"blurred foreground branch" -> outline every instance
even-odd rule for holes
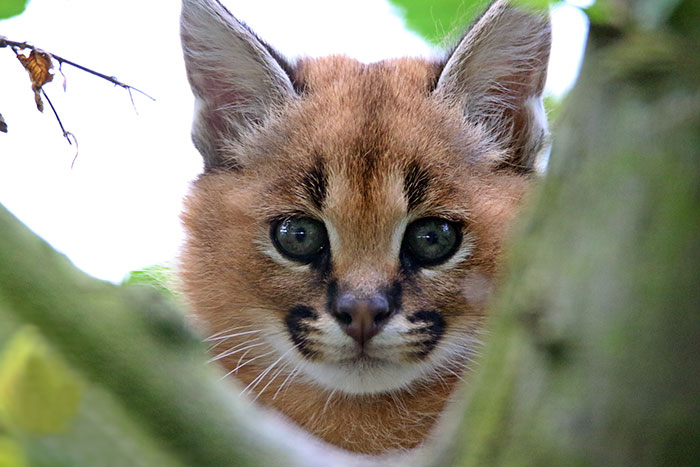
[[[700,339],[700,147],[700,41],[700,1],[682,0],[653,28],[637,13],[668,9],[669,2],[641,1],[599,2],[602,6],[618,6],[615,24],[593,24],[581,78],[569,99],[556,134],[548,173],[518,231],[509,259],[508,277],[495,306],[491,336],[468,397],[464,420],[449,452],[434,465],[504,466],[607,465],[624,466],[695,465],[700,457],[700,363],[697,358]]]

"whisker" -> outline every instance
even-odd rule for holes
[[[445,367],[444,370],[453,375],[457,378],[462,382],[466,382],[465,381],[462,376],[453,371],[449,368]]]
[[[225,341],[232,338],[262,332],[262,330],[252,330],[250,331],[244,331],[240,332],[212,338],[209,338],[203,341],[204,342],[218,341],[209,347],[209,352],[221,344]]]
[[[217,355],[209,359],[206,363],[211,363],[230,356],[247,349],[250,349],[264,344],[264,342],[249,345],[242,348],[238,348],[242,345],[245,345],[255,341],[260,341],[260,337],[252,340],[244,342]]]
[[[235,330],[253,327],[255,325],[251,324],[246,324],[248,325],[243,325],[235,326],[219,331],[208,336],[203,340],[206,341],[211,340],[211,339],[226,333],[231,332]]]
[[[335,393],[336,393],[337,389],[333,389],[330,393],[327,399],[321,412],[321,415],[324,415],[329,405],[331,399]]]
[[[272,399],[276,399],[277,396],[290,379],[291,377],[293,380],[293,375],[295,375],[300,368],[303,362],[299,362],[294,368],[287,376],[280,386],[279,386]]]
[[[395,393],[393,391],[389,393],[389,394],[397,408],[403,412],[404,414],[408,414],[410,413],[408,409],[401,399],[397,397]]]
[[[254,401],[258,399],[261,395],[272,383],[281,373],[284,370],[289,366],[285,363],[278,369],[265,386],[261,389],[256,396],[255,395]]]
[[[261,332],[263,331],[261,330],[249,330],[221,336],[213,336],[206,339],[202,342],[208,342],[227,339],[240,336],[245,335]]]
[[[251,392],[259,383],[269,372],[271,370],[292,350],[295,348],[293,346],[283,354],[262,372],[252,381],[245,387],[241,394],[244,394],[250,387]],[[252,384],[252,389],[251,387]]]
[[[271,354],[275,352],[274,350],[273,350],[266,353],[259,355],[248,360],[237,366],[232,370],[227,373],[222,377],[218,380],[222,380],[234,373],[236,372],[241,368],[256,360],[257,360]]]

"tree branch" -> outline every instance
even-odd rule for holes
[[[130,93],[132,90],[137,92],[154,101],[156,99],[141,90],[122,82],[115,77],[104,74],[96,71],[72,61],[42,49],[40,49],[25,42],[12,41],[3,36],[0,36],[0,48],[9,47],[21,50],[34,50],[41,51],[48,54],[59,63],[59,69],[64,63],[79,69],[93,75],[105,80],[125,89]]]

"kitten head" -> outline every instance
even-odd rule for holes
[[[188,75],[197,102],[193,138],[205,161],[205,173],[194,183],[183,217],[189,238],[183,255],[183,281],[195,312],[216,332],[228,337],[221,361],[245,381],[244,368],[263,368],[280,361],[280,368],[298,372],[307,383],[355,395],[399,390],[443,372],[460,371],[473,352],[497,265],[504,232],[525,189],[534,161],[544,144],[547,129],[541,99],[550,44],[549,22],[497,2],[477,21],[446,60],[395,59],[366,65],[341,56],[288,62],[215,1],[187,0],[183,1],[182,36]]]

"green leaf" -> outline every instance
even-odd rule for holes
[[[4,414],[10,425],[34,434],[58,433],[64,431],[75,415],[82,396],[83,383],[79,378],[56,353],[51,350],[35,328],[28,326],[17,331],[7,345],[0,360],[0,409]]]
[[[531,10],[538,11],[546,11],[551,4],[558,3],[562,3],[558,0],[511,0],[511,3]]]
[[[0,467],[23,467],[28,465],[23,451],[21,447],[18,443],[6,436],[0,436]]]
[[[591,23],[598,24],[604,24],[611,23],[615,17],[619,15],[610,2],[605,2],[599,0],[589,7],[585,8],[584,10],[588,16]]]
[[[29,0],[0,0],[0,19],[4,19],[12,17],[18,15],[24,11]]]
[[[478,0],[468,2],[464,0],[435,0],[431,1],[419,0],[389,0],[396,6],[400,16],[404,18],[407,28],[417,33],[432,45],[440,45],[459,36],[473,18],[483,11],[489,0]]]
[[[129,285],[140,284],[150,286],[156,289],[169,297],[178,296],[175,284],[174,273],[171,266],[164,264],[157,264],[137,270],[131,271],[122,282],[122,285]]]
[[[450,42],[454,42],[466,30],[468,25],[485,10],[492,0],[433,0],[429,1],[423,0],[388,0],[397,7],[400,16],[404,18],[407,28],[417,33],[432,45],[443,45]],[[517,4],[525,8],[533,10],[542,10],[547,8],[554,0],[512,0]]]

